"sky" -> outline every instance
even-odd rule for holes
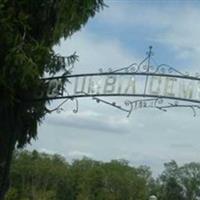
[[[73,113],[75,102],[69,101],[64,106],[64,111],[60,113],[53,113],[47,116],[43,122],[39,127],[37,140],[32,142],[27,148],[49,153],[58,153],[62,155],[69,161],[86,156],[93,159],[104,161],[109,161],[113,159],[124,159],[129,161],[131,165],[137,166],[142,165],[147,165],[151,167],[154,175],[158,175],[163,169],[163,164],[172,160],[176,160],[180,165],[193,161],[200,162],[200,136],[199,132],[200,128],[200,111],[196,118],[190,109],[177,108],[164,112],[153,109],[143,109],[135,111],[128,119],[125,113],[111,107],[94,101],[91,98],[79,100],[79,113]],[[75,66],[73,74],[79,73],[98,72],[99,68],[107,69],[110,68],[120,68],[135,62],[140,62],[145,56],[149,46],[153,46],[154,57],[158,63],[165,63],[170,65],[183,72],[200,72],[200,2],[196,0],[108,0],[104,2],[109,6],[88,21],[88,22],[82,29],[66,40],[62,39],[59,45],[55,46],[54,50],[64,56],[67,56],[76,51],[79,56],[79,61]],[[120,102],[124,99],[116,99]]]

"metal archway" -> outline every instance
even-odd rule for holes
[[[118,69],[109,69],[105,71],[101,68],[98,73],[72,74],[61,76],[45,78],[41,80],[46,82],[48,86],[47,94],[42,94],[35,100],[48,99],[50,100],[63,99],[65,100],[54,110],[58,109],[68,100],[76,100],[76,107],[75,112],[78,112],[78,98],[92,97],[95,101],[105,103],[128,113],[128,117],[135,110],[139,108],[154,108],[165,111],[170,108],[175,108],[175,107],[192,109],[195,117],[196,113],[196,110],[200,109],[200,74],[190,75],[187,73],[183,73],[172,67],[166,64],[156,65],[153,58],[152,47],[150,47],[147,53],[147,57],[138,64],[134,63],[126,67]],[[119,105],[115,102],[102,99],[102,97],[133,97],[133,100],[127,99],[124,101],[123,105]]]

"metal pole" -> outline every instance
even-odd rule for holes
[[[148,62],[147,69],[147,73],[149,73],[150,69],[150,62],[152,54],[152,46],[149,46],[149,52],[147,52],[148,56]],[[149,76],[147,74],[146,78],[144,92],[145,95],[146,93],[148,81]]]

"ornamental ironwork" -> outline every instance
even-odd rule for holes
[[[78,99],[87,97],[91,98],[98,103],[104,103],[127,113],[128,118],[134,111],[139,109],[154,108],[162,111],[166,111],[171,108],[190,108],[194,116],[196,116],[197,112],[200,108],[200,74],[198,73],[191,75],[186,72],[184,73],[175,68],[165,64],[157,64],[153,56],[152,47],[150,46],[146,56],[140,63],[134,63],[125,67],[116,69],[112,68],[105,69],[101,68],[97,73],[73,74],[72,71],[72,67],[68,72],[61,76],[43,78],[42,81],[44,81],[48,88],[47,93],[39,95],[35,100],[38,101],[42,99],[56,100],[57,99],[63,99],[63,102],[54,109],[47,111],[51,112],[55,111],[60,112],[64,103],[68,102],[70,100],[75,102],[75,106],[74,113],[78,112]],[[116,101],[110,101],[108,97],[124,97],[125,99],[123,102],[115,100]]]

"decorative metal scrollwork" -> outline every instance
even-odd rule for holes
[[[198,94],[198,98],[194,99],[185,97],[181,97],[167,96],[166,93],[160,95],[156,93],[157,91],[152,92],[149,96],[148,93],[153,84],[150,84],[151,87],[147,87],[148,85],[148,78],[150,83],[153,83],[153,79],[164,77],[165,84],[169,84],[165,88],[170,89],[169,80],[174,81],[176,79],[184,79],[198,81],[199,85],[197,89],[200,89],[200,74],[196,72],[195,76],[190,76],[189,73],[185,73],[181,72],[175,68],[165,64],[157,64],[153,57],[152,47],[150,46],[146,56],[139,64],[133,63],[128,66],[121,68],[108,68],[106,71],[102,68],[99,69],[99,73],[77,74],[72,75],[72,70],[74,66],[74,62],[77,58],[75,52],[72,57],[67,57],[67,64],[72,67],[65,71],[63,75],[58,77],[52,77],[43,79],[48,86],[47,93],[42,95],[49,99],[66,99],[53,109],[47,109],[47,112],[59,112],[63,111],[63,105],[70,100],[76,103],[73,112],[77,114],[79,105],[78,98],[83,97],[90,97],[98,103],[103,103],[118,109],[127,113],[127,117],[137,110],[143,108],[154,108],[165,112],[171,108],[188,108],[192,110],[194,116],[196,116],[199,109],[200,111],[200,91]],[[144,91],[138,94],[134,93],[134,87],[132,87],[135,82],[135,77],[140,75],[143,76],[144,87]],[[76,82],[75,93],[69,93],[67,83],[71,83],[69,78],[79,78],[83,78],[79,93],[77,89],[78,81]],[[123,102],[122,105],[114,101],[110,101],[100,98],[104,96],[133,96],[133,100],[128,99]],[[129,75],[129,80],[124,90],[122,88],[122,83],[117,81],[116,76]],[[88,77],[89,87],[84,91],[82,91],[85,86],[85,82]],[[108,77],[105,80],[101,79],[104,75]],[[127,93],[131,88],[132,94]],[[97,76],[96,80],[91,79]],[[157,79],[159,85],[160,83],[159,79]],[[116,87],[113,86],[116,82]],[[175,79],[169,79],[169,77],[173,78]],[[124,86],[125,82],[123,82]],[[188,103],[181,103],[186,102]]]
[[[131,72],[138,73],[145,73],[150,74],[148,73],[161,74],[177,74],[183,76],[189,76],[189,73],[187,72],[183,73],[171,66],[166,64],[161,64],[157,65],[155,61],[152,57],[154,55],[152,51],[152,45],[151,47],[150,45],[149,50],[147,53],[147,57],[138,64],[137,63],[133,63],[128,66],[122,68],[116,69],[110,68],[107,70],[103,70],[103,68],[100,68],[99,71],[100,73],[111,72],[113,73],[120,72],[133,73]],[[200,74],[196,74],[196,77],[200,77]],[[154,61],[154,65],[150,62]],[[147,64],[146,62],[147,60]]]
[[[179,104],[178,100],[171,103],[169,102],[165,102],[165,100],[161,98],[142,99],[132,101],[128,100],[125,100],[124,103],[125,106],[121,106],[119,105],[115,102],[110,102],[97,97],[93,97],[93,98],[97,103],[101,103],[100,102],[114,107],[120,110],[128,113],[127,116],[128,117],[135,111],[139,109],[145,108],[155,108],[162,111],[166,112],[171,108],[188,108],[192,110],[194,118],[197,114],[197,111],[200,110],[200,105],[192,104]]]
[[[55,107],[51,109],[48,109],[46,106],[46,112],[49,113],[54,113],[52,112],[60,113],[65,110],[64,109],[63,107],[64,105],[65,104],[70,100],[73,102],[75,102],[75,106],[73,110],[74,113],[77,113],[79,109],[78,99],[71,98],[71,99],[66,99],[60,103],[60,104]]]

